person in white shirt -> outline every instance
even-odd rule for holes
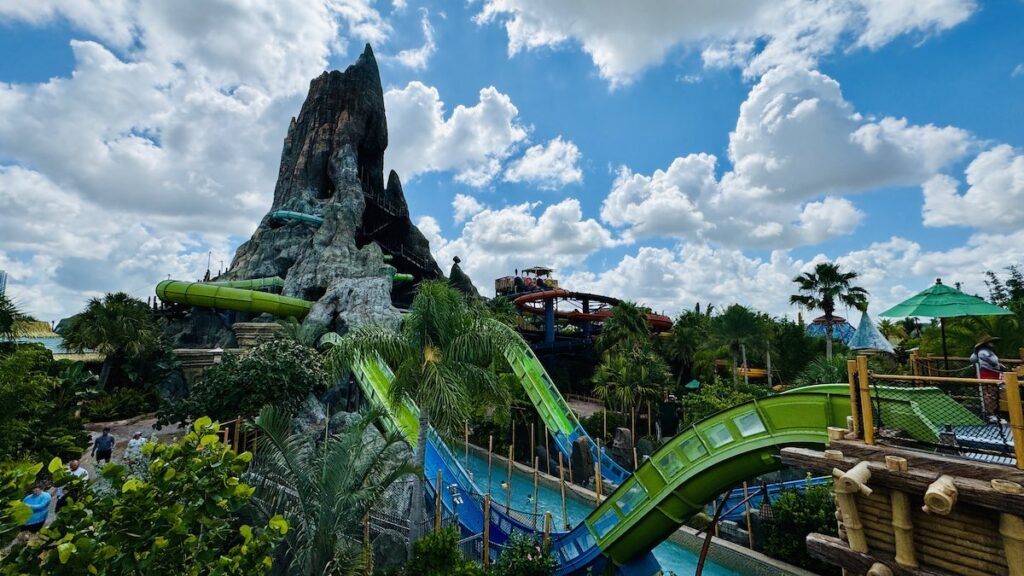
[[[125,454],[125,459],[129,465],[135,464],[141,462],[142,456],[142,448],[147,441],[143,436],[142,431],[136,431],[128,442],[127,448]]]
[[[67,472],[71,475],[79,479],[84,483],[89,480],[89,472],[83,467],[81,467],[79,460],[73,460],[69,462]],[[56,488],[57,501],[54,510],[57,512],[64,506],[69,495],[66,490],[67,486],[60,486]]]

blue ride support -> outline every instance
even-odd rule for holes
[[[555,325],[555,315],[554,317],[555,308],[554,299],[548,299],[544,301],[544,320],[545,330],[544,341],[548,344],[553,344],[555,340],[555,335],[554,331]]]

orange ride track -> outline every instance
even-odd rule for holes
[[[590,321],[595,322],[603,322],[611,316],[611,306],[618,304],[619,300],[611,297],[600,295],[568,291],[563,289],[553,289],[527,293],[517,297],[513,301],[517,308],[526,313],[540,316],[544,315],[544,301],[555,300],[587,301],[591,303],[598,303],[607,305],[596,310],[585,312],[578,309],[570,311],[557,309],[557,304],[554,313],[556,318],[564,319],[574,323]],[[647,323],[653,332],[664,332],[671,329],[672,320],[667,316],[650,312],[647,316]]]

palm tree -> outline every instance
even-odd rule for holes
[[[0,294],[0,339],[9,339],[16,336],[17,328],[18,324],[25,318],[13,301],[8,298],[3,294]]]
[[[790,295],[790,304],[795,304],[809,310],[821,309],[824,313],[826,329],[826,359],[832,360],[832,341],[834,313],[837,302],[862,311],[866,309],[868,292],[863,288],[851,284],[859,276],[856,271],[842,272],[838,264],[824,262],[816,265],[814,272],[807,272],[794,278],[793,282],[798,285],[798,294]]]
[[[631,411],[634,424],[636,408],[644,401],[654,401],[661,398],[662,391],[669,378],[669,369],[662,357],[652,350],[632,350],[616,351],[605,354],[592,379],[595,395],[607,406],[613,406],[622,412]]]
[[[733,362],[732,370],[734,383],[736,378],[737,355],[741,356],[745,382],[750,382],[746,373],[747,363],[747,345],[757,343],[761,325],[756,314],[748,308],[739,304],[732,304],[721,314],[713,318],[711,325],[710,341],[719,346],[726,345],[729,349]]]
[[[623,350],[630,349],[638,349],[646,347],[650,341],[650,330],[647,323],[647,315],[649,311],[633,302],[623,301],[612,307],[608,319],[603,323],[602,330],[595,344],[598,352],[603,353],[615,348]]]
[[[421,283],[400,331],[381,326],[362,326],[342,337],[332,352],[331,365],[340,376],[361,357],[376,355],[393,369],[392,396],[388,401],[396,403],[411,399],[419,408],[419,435],[417,441],[417,455],[420,465],[424,465],[428,429],[431,424],[444,436],[454,436],[462,430],[473,404],[489,400],[499,407],[509,405],[509,394],[503,380],[496,375],[495,365],[505,362],[504,352],[518,340],[518,335],[507,325],[474,307],[468,306],[462,295],[443,281],[426,281]],[[423,499],[418,497],[413,500],[412,518],[415,540],[424,520]],[[416,495],[423,495],[422,475],[417,475]]]
[[[415,464],[395,458],[401,440],[399,436],[386,433],[381,441],[364,442],[364,434],[381,413],[372,411],[334,435],[326,427],[321,435],[293,431],[292,419],[286,410],[269,404],[261,412],[254,424],[257,432],[257,449],[251,475],[256,492],[251,502],[258,515],[266,522],[278,514],[285,516],[289,524],[281,573],[308,576],[362,574],[360,542],[363,519],[371,508],[382,501],[388,487],[402,476],[417,472]]]
[[[898,344],[907,337],[907,333],[905,332],[902,324],[889,319],[884,319],[879,322],[878,328],[881,334],[888,340],[894,344]]]
[[[693,310],[684,311],[675,320],[672,327],[668,355],[674,360],[679,362],[680,368],[677,378],[677,385],[681,383],[683,374],[692,371],[696,354],[707,340],[710,329],[713,306],[709,304],[702,313],[699,302]]]
[[[160,343],[161,329],[146,303],[123,292],[106,294],[103,299],[92,298],[83,312],[75,316],[61,332],[66,349],[80,353],[88,349],[106,355],[101,369],[99,387],[105,389],[114,367],[121,361],[142,357],[154,351]]]

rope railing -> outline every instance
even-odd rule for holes
[[[1024,470],[1024,405],[1021,400],[1020,381],[1016,372],[1002,372],[998,380],[969,377],[940,376],[920,374],[894,374],[876,373],[869,370],[865,355],[848,362],[853,432],[868,444],[888,444],[927,450],[970,459],[1015,466]]]

